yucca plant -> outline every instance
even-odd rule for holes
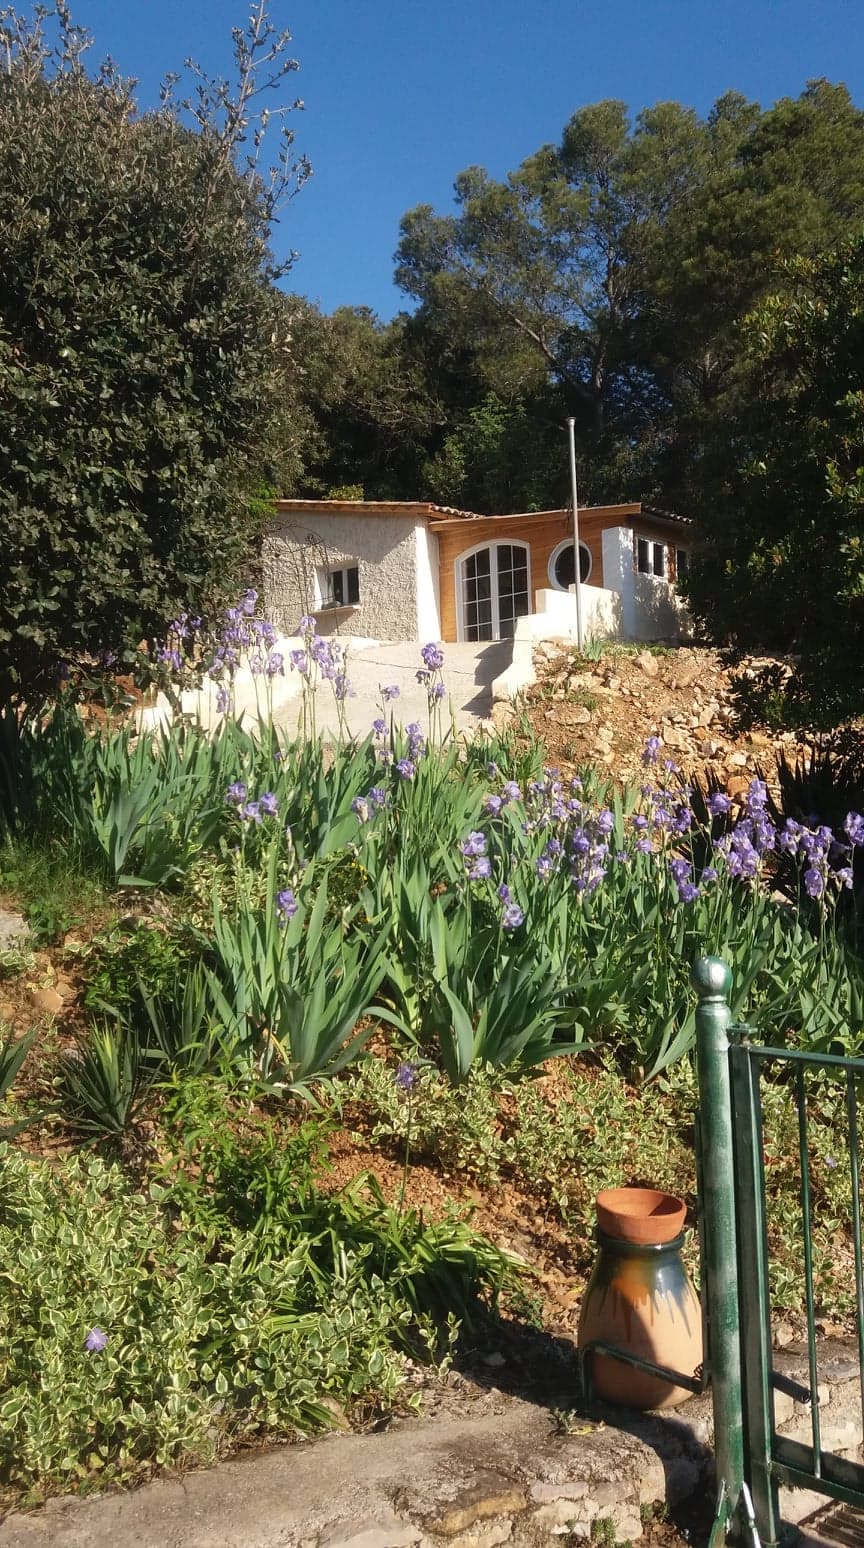
[[[135,1119],[147,1090],[137,1031],[131,1024],[126,1026],[105,1024],[92,1027],[73,1052],[65,1055],[61,1066],[60,1087],[64,1113],[80,1131],[96,1137],[116,1140],[125,1134]]]
[[[0,1043],[0,1101],[5,1099],[18,1075],[37,1034],[36,1028],[17,1039],[11,1028]],[[0,1141],[11,1139],[35,1120],[28,1118],[9,1125],[0,1124]]]

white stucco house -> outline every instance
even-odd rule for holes
[[[300,616],[314,614],[319,631],[370,639],[491,641],[515,636],[572,634],[575,630],[575,563],[572,514],[569,509],[488,517],[424,502],[333,501],[292,499],[278,501],[263,544],[263,589],[267,613],[285,634],[294,634]],[[581,589],[585,634],[639,640],[674,638],[686,627],[686,616],[675,583],[689,561],[693,535],[689,520],[631,503],[581,509],[579,513]]]

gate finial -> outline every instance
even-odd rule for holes
[[[704,956],[695,960],[691,973],[691,981],[700,1001],[727,1001],[732,986],[732,975],[730,967],[720,957]]]

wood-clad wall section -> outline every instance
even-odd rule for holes
[[[532,596],[532,609],[536,611],[536,592],[550,586],[548,567],[551,555],[557,545],[572,536],[572,517],[566,510],[518,517],[483,517],[473,521],[455,520],[435,521],[432,526],[438,540],[440,587],[440,608],[442,639],[449,642],[457,640],[457,560],[466,552],[493,542],[525,542],[530,548],[530,584]],[[580,513],[580,539],[591,552],[592,565],[587,585],[603,586],[602,533],[608,528],[625,525],[633,528],[634,534],[667,544],[670,552],[670,578],[674,578],[675,546],[688,547],[686,534],[677,535],[667,524],[643,517],[638,503],[622,506],[587,509]]]

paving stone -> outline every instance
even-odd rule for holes
[[[390,1521],[372,1520],[360,1522],[342,1521],[320,1534],[317,1541],[317,1548],[410,1548],[419,1541],[422,1535],[420,1530],[393,1517]]]
[[[542,1505],[531,1516],[529,1523],[551,1533],[562,1527],[571,1527],[571,1523],[582,1518],[582,1508],[578,1501],[561,1498]]]
[[[584,1499],[588,1492],[588,1485],[585,1480],[558,1483],[538,1481],[532,1484],[529,1492],[532,1500],[542,1504],[561,1500],[574,1501]]]
[[[499,1519],[484,1523],[449,1540],[450,1548],[494,1548],[498,1545],[506,1542],[512,1537],[513,1523],[507,1519]]]

